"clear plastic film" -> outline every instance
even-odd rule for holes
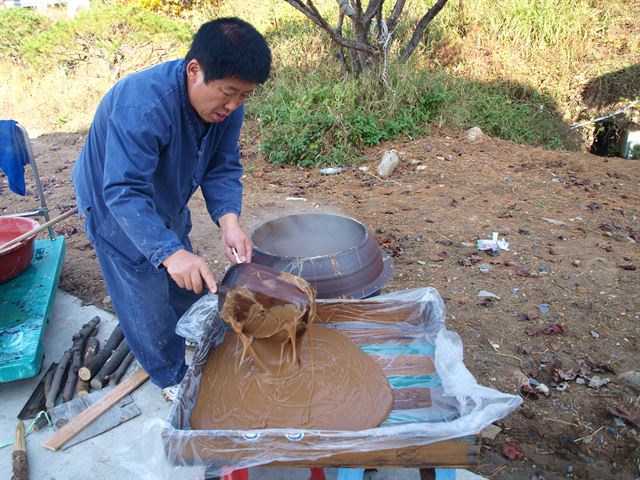
[[[464,365],[462,342],[457,334],[445,328],[445,307],[436,289],[422,288],[387,294],[363,300],[318,300],[316,325],[334,329],[346,335],[380,366],[393,392],[393,407],[387,419],[378,427],[359,431],[326,431],[290,428],[276,428],[245,430],[192,430],[190,420],[195,406],[204,367],[211,352],[221,343],[228,328],[218,317],[215,308],[198,307],[201,313],[206,311],[206,319],[188,320],[189,325],[207,325],[188,333],[199,345],[161,432],[163,451],[155,454],[164,456],[173,473],[176,466],[198,467],[211,476],[222,475],[231,469],[269,464],[275,462],[296,462],[300,465],[313,465],[315,460],[338,455],[346,461],[344,466],[371,464],[371,457],[364,459],[365,452],[376,452],[415,447],[450,439],[477,435],[482,429],[516,409],[522,401],[520,397],[507,394],[479,385]],[[167,478],[158,470],[155,478]]]

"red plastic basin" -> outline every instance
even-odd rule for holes
[[[30,265],[33,256],[35,233],[34,235],[11,247],[6,251],[0,252],[0,284],[4,283],[14,278],[20,274]],[[21,235],[30,231],[39,226],[39,223],[33,219],[20,217],[0,217],[0,250],[4,244]]]

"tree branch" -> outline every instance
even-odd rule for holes
[[[397,0],[391,13],[386,22],[389,32],[393,31],[402,12],[406,2],[406,0]]]
[[[368,28],[372,19],[376,16],[377,12],[381,11],[384,0],[370,0],[370,1],[364,14],[364,23],[366,28]]]
[[[375,53],[374,48],[367,44],[357,41],[349,40],[336,33],[321,15],[311,0],[307,0],[306,4],[301,0],[285,0],[285,1],[308,17],[312,22],[329,34],[334,42],[343,47],[369,53]]]
[[[418,23],[412,37],[404,49],[400,56],[400,61],[405,63],[414,51],[423,36],[427,26],[446,4],[448,0],[437,0],[436,2],[422,18]]]

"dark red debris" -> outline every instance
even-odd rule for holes
[[[522,449],[517,442],[513,441],[509,441],[502,445],[502,454],[507,458],[511,460],[518,460],[523,459],[525,455]]]
[[[566,331],[562,325],[557,323],[552,323],[542,328],[532,327],[534,326],[529,326],[525,328],[525,334],[532,336],[540,333],[550,335],[558,334],[559,335],[566,335]]]
[[[631,271],[636,271],[637,267],[635,265],[631,264],[620,264],[622,265],[618,265],[618,267],[624,270]]]

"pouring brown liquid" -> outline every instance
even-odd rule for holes
[[[391,390],[381,368],[345,336],[335,330],[313,325],[315,314],[315,295],[310,285],[302,279],[284,272],[245,268],[246,273],[236,274],[236,285],[227,289],[220,315],[232,327],[223,342],[212,351],[203,370],[197,401],[191,416],[192,429],[207,429],[304,428],[309,429],[358,430],[375,427],[386,419],[392,406]],[[237,275],[244,277],[241,285]]]

